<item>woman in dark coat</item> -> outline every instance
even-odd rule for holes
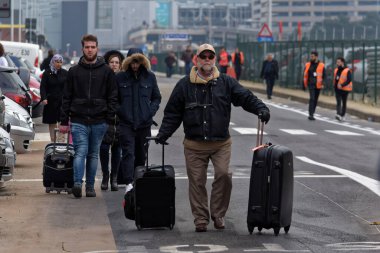
[[[101,190],[107,190],[109,181],[111,186],[111,191],[118,191],[118,172],[121,159],[121,147],[118,140],[119,132],[119,121],[116,115],[113,123],[109,125],[106,133],[103,138],[100,148],[100,152],[99,154],[102,171],[103,176],[101,184]],[[121,69],[121,64],[124,58],[124,57],[118,50],[112,50],[105,53],[104,57],[105,61],[115,73],[119,72]],[[111,172],[109,169],[109,152],[111,147]]]
[[[54,129],[59,127],[58,123],[59,123],[62,102],[63,88],[66,81],[68,72],[64,69],[62,69],[63,59],[61,55],[57,54],[52,57],[50,63],[49,68],[44,71],[42,78],[40,88],[41,100],[44,105],[43,116],[42,122],[49,125],[49,129],[51,141],[54,142]]]

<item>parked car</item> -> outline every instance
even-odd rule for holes
[[[39,80],[41,79],[31,72],[28,85],[29,91],[28,91],[31,96],[32,100],[32,118],[41,117],[43,112],[43,109],[44,105],[40,103],[41,99],[40,92],[40,82]],[[10,58],[17,67],[21,68],[21,67],[30,69],[25,62],[26,60],[20,57],[16,56],[9,56]]]
[[[11,139],[10,135],[5,129],[1,128],[0,129],[0,146],[1,150],[0,157],[0,188],[3,188],[5,186],[5,182],[11,180],[13,177],[13,173],[16,160],[16,154],[14,150],[13,140]]]
[[[30,141],[34,139],[35,135],[34,124],[31,117],[27,111],[22,107],[16,103],[12,100],[5,97],[4,101],[5,105],[5,124],[11,124],[10,131],[10,135],[14,142],[15,151],[18,153],[25,153],[29,149]]]
[[[32,103],[31,96],[28,91],[29,90],[25,85],[20,78],[16,73],[17,69],[13,68],[5,67],[0,67],[0,87],[2,90],[3,94],[17,103],[21,106],[26,110],[29,111]]]

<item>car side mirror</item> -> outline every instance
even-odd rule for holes
[[[20,67],[19,70],[19,76],[20,78],[23,82],[28,89],[29,87],[30,75],[30,71],[26,68]]]

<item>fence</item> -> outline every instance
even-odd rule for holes
[[[380,51],[380,41],[312,41],[298,42],[296,41],[264,43],[260,42],[247,42],[240,40],[237,45],[245,55],[245,70],[241,79],[260,81],[260,73],[263,61],[267,53],[272,53],[279,64],[279,84],[284,87],[300,89],[302,84],[304,64],[309,60],[310,52],[316,50],[319,54],[319,59],[325,63],[327,78],[323,92],[324,94],[333,95],[333,73],[337,57],[344,57],[348,66],[352,69],[353,91],[351,94],[351,99],[368,103],[379,104],[379,93],[377,81],[380,81]]]

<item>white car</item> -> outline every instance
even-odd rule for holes
[[[1,147],[0,161],[1,165],[0,170],[0,188],[3,188],[5,186],[5,182],[11,180],[13,177],[13,172],[16,159],[16,153],[14,152],[14,148],[13,141],[10,136],[10,135],[7,131],[0,127],[0,149]]]
[[[34,124],[29,114],[26,110],[16,103],[10,99],[6,97],[4,100],[6,109],[5,110],[5,124],[11,124],[10,136],[14,141],[15,151],[18,153],[23,153],[27,152],[31,140],[34,140],[35,135]]]

